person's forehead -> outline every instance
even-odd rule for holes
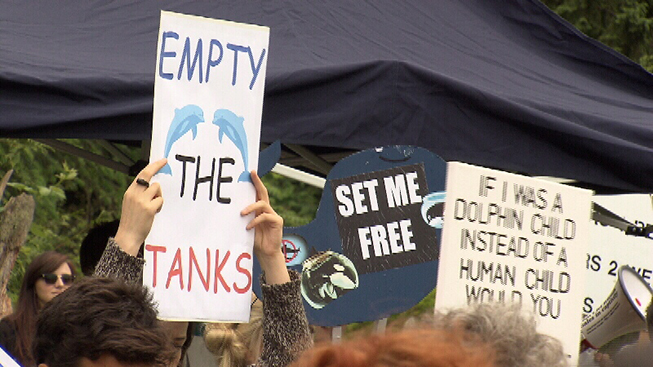
[[[64,261],[54,272],[54,273],[59,275],[62,274],[71,274],[71,270],[69,265],[65,262]]]
[[[101,357],[94,361],[84,357],[82,357],[79,361],[78,367],[152,367],[146,364],[132,363],[124,363],[117,360],[113,355],[107,354],[103,354]]]
[[[187,322],[165,321],[161,321],[161,324],[167,335],[173,339],[182,338],[186,338],[187,329],[189,324]]]

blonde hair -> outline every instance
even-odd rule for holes
[[[252,296],[254,300],[252,304],[249,323],[221,323],[207,324],[204,333],[204,339],[207,349],[215,356],[218,367],[243,367],[256,362],[261,353],[262,347],[263,321],[263,307],[261,301]]]

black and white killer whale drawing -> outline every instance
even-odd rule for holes
[[[318,309],[323,308],[332,301],[342,296],[346,293],[358,287],[358,274],[352,261],[343,255],[335,253],[331,251],[324,251],[316,254],[310,257],[303,262],[303,266],[301,282],[301,292],[304,298],[313,308]]]

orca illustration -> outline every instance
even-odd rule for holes
[[[423,205],[422,203],[421,211],[422,217],[425,223],[434,228],[439,229],[443,229],[443,224],[444,204],[446,197],[446,192],[442,191],[440,192],[434,192],[427,195],[422,198]]]
[[[355,266],[350,259],[343,255],[332,251],[323,251],[315,254],[303,262],[303,266],[301,284],[301,294],[310,306],[316,309],[321,309],[351,290],[358,288],[359,284],[359,277]]]
[[[173,144],[191,130],[193,135],[193,139],[195,139],[197,135],[197,124],[205,121],[203,114],[203,110],[198,106],[190,104],[178,109],[175,109],[175,115],[170,125],[168,132],[165,146],[164,157],[167,159]],[[167,164],[158,172],[161,173],[172,175],[171,167]]]
[[[219,140],[222,144],[222,138],[225,135],[231,140],[241,153],[244,164],[244,170],[237,180],[240,182],[251,182],[250,174],[248,171],[248,150],[247,137],[243,123],[245,118],[235,115],[232,111],[225,109],[217,109],[214,114],[213,124],[219,127]]]

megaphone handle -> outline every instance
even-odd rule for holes
[[[587,339],[583,339],[580,344],[580,353],[581,353],[588,349],[596,349]]]
[[[649,225],[645,226],[641,226],[633,225],[635,226],[630,226],[625,230],[625,234],[629,235],[651,238],[651,234],[653,233],[653,226]]]

